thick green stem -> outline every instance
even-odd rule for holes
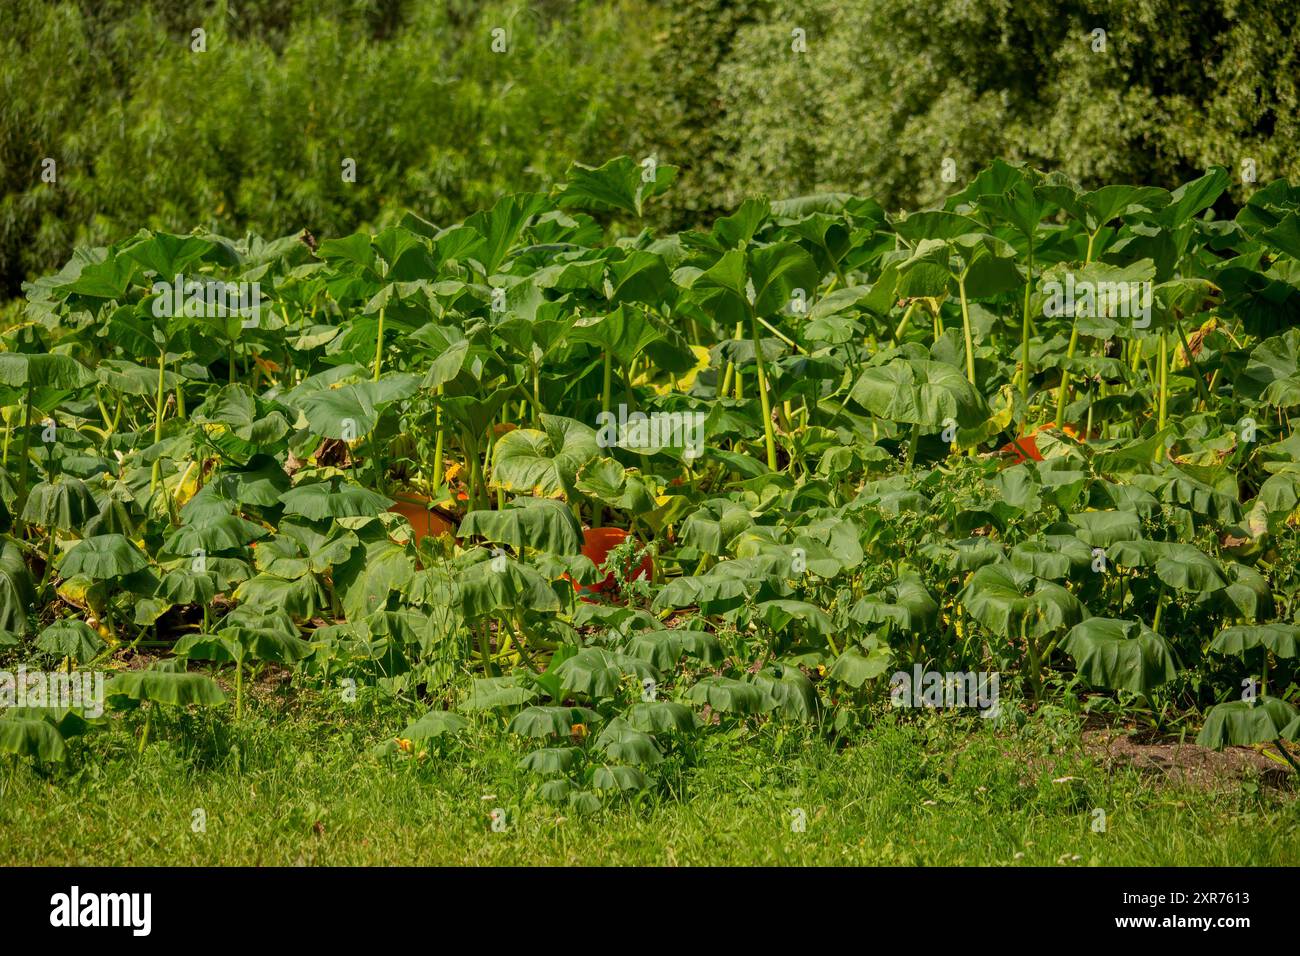
[[[377,331],[376,336],[376,345],[375,356],[373,366],[373,380],[378,381],[381,375],[383,351],[385,316],[385,307],[381,307],[379,314]]]
[[[752,324],[752,333],[755,350],[757,373],[757,385],[759,393],[764,426],[764,434],[768,468],[775,472],[777,468],[776,448],[771,405],[767,381],[764,356],[762,350],[758,323],[756,319]]]
[[[1274,745],[1281,755],[1291,766],[1295,770],[1297,774],[1300,774],[1300,765],[1291,753],[1287,750],[1282,741],[1281,737],[1274,740]]]
[[[895,341],[900,341],[909,324],[912,314],[919,304],[919,300],[914,299],[907,307],[898,325],[893,332],[893,337]]]
[[[442,424],[441,405],[440,401],[435,410],[435,423],[436,435],[433,465],[433,481],[435,487],[441,487],[444,481],[443,467],[444,449],[444,430]],[[444,393],[444,386],[440,384],[437,388],[437,394],[440,400]]]
[[[540,397],[540,372],[536,363],[532,361],[531,366],[532,390],[533,421],[540,426],[542,411],[543,413]]]
[[[1166,601],[1166,587],[1162,584],[1160,593],[1158,597],[1156,609],[1154,613],[1151,628],[1153,632],[1159,633],[1160,625],[1163,611]]]
[[[25,503],[27,489],[29,465],[30,435],[34,387],[29,383],[26,393],[22,438],[20,448],[19,479],[19,494],[18,505]],[[16,506],[15,511],[19,510]]]
[[[55,552],[56,548],[56,537],[54,529],[50,528],[48,531],[48,541],[45,565],[40,588],[43,595],[51,578]]]
[[[1167,416],[1168,360],[1167,332],[1162,330],[1159,337],[1158,369],[1159,387],[1157,431],[1161,430],[1165,427]]]
[[[604,354],[603,371],[602,404],[602,412],[611,412],[612,400],[613,361],[611,352],[606,350]],[[728,365],[728,373],[732,369]]]
[[[973,387],[976,383],[973,349],[973,340],[963,276],[958,279],[959,296],[962,314],[964,339],[965,343],[967,372],[968,380]]]
[[[481,661],[485,672],[485,676],[491,676],[491,656],[488,630],[488,626],[485,621],[480,627],[478,635],[479,648]]]
[[[1056,407],[1055,423],[1058,428],[1064,426],[1065,422],[1064,416],[1070,377],[1068,369],[1068,363],[1074,357],[1078,341],[1077,316],[1072,323],[1072,328],[1066,356],[1067,364],[1062,368],[1061,381],[1059,386]]]
[[[165,409],[165,385],[166,355],[165,351],[160,355],[156,397],[154,437],[155,444],[161,441],[163,420]],[[150,495],[152,496],[156,490],[161,477],[161,459],[159,458],[154,461],[151,472]]]
[[[906,458],[906,465],[909,471],[912,468],[915,457],[916,447],[919,441],[920,433],[920,423],[913,423],[907,445]]]
[[[243,672],[242,661],[236,660],[235,665],[236,705],[236,720],[242,720],[243,710]]]
[[[1027,405],[1030,374],[1030,342],[1031,332],[1030,303],[1033,280],[1033,246],[1032,238],[1029,244],[1028,263],[1028,271],[1024,295],[1022,335],[1022,352],[1021,389],[1022,399]]]
[[[154,705],[151,704],[146,714],[145,722],[138,747],[138,755],[142,755],[149,739]]]

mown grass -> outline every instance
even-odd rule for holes
[[[407,716],[372,698],[348,708],[319,699],[259,706],[234,730],[215,722],[156,725],[157,739],[138,757],[130,726],[89,736],[65,769],[45,776],[24,762],[0,767],[0,863],[8,865],[722,864],[1077,865],[1294,865],[1300,862],[1300,805],[1293,786],[1280,790],[1248,778],[1222,778],[1210,788],[1191,788],[1112,766],[1085,750],[1072,718],[1040,714],[1018,730],[995,729],[973,718],[885,716],[839,749],[813,734],[773,728],[708,736],[689,762],[669,759],[665,789],[612,803],[587,818],[543,802],[528,792],[534,780],[514,766],[525,748],[486,725],[422,759],[375,757],[374,750]],[[497,807],[506,810],[507,829],[493,831],[488,814]],[[1093,832],[1097,808],[1106,812],[1105,832]],[[204,832],[195,832],[196,809],[207,817]],[[807,818],[803,833],[792,827],[799,809]]]

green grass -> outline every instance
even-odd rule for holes
[[[156,724],[156,739],[139,758],[128,726],[96,734],[81,743],[95,752],[42,777],[27,763],[0,767],[0,863],[8,865],[720,864],[1123,865],[1294,865],[1300,862],[1300,806],[1293,788],[1280,790],[1249,779],[1222,778],[1210,790],[1171,786],[1130,769],[1110,767],[1082,750],[1073,717],[1036,716],[1019,731],[997,731],[974,718],[928,717],[903,722],[887,714],[841,750],[802,730],[784,734],[773,728],[710,736],[690,765],[669,763],[666,790],[612,803],[589,818],[550,806],[528,793],[531,778],[514,768],[524,748],[490,727],[475,727],[459,742],[422,760],[374,757],[371,752],[405,718],[371,697],[349,707],[301,697],[289,712],[286,700],[262,700],[239,729],[214,723]],[[509,815],[505,831],[493,832],[487,814],[499,806]],[[1106,810],[1106,832],[1092,832],[1093,809]],[[796,808],[807,814],[806,831],[791,830]],[[191,828],[196,808],[206,813],[206,833]]]

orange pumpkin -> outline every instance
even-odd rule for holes
[[[582,554],[587,557],[599,568],[603,565],[609,553],[625,541],[629,534],[626,530],[613,527],[585,528]],[[616,587],[615,575],[611,572],[601,581],[591,585],[580,585],[575,582],[575,590],[581,592],[600,593],[612,590]],[[651,577],[653,570],[653,564],[648,554],[642,560],[635,570],[630,576],[634,579]]]
[[[1014,456],[1012,464],[1018,464],[1028,460],[1042,461],[1043,457],[1037,446],[1037,437],[1042,431],[1056,427],[1055,421],[1043,425],[1034,431],[1002,446],[1001,452]],[[1083,440],[1081,435],[1073,426],[1066,424],[1060,429],[1068,436],[1077,440]]]
[[[421,495],[405,494],[395,496],[395,504],[388,510],[406,518],[411,525],[414,533],[414,543],[418,544],[421,539],[428,535],[439,536],[453,532],[456,526],[439,512],[428,508],[430,499]]]

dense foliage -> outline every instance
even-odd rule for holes
[[[1289,417],[1300,403],[1300,189],[1281,179],[1253,193],[1234,220],[1211,213],[1230,176],[1220,167],[1174,190],[1117,185],[1087,192],[1063,176],[996,162],[938,208],[900,216],[846,193],[746,202],[707,230],[610,240],[591,213],[638,219],[670,192],[677,170],[621,158],[596,169],[575,164],[549,194],[517,193],[447,229],[408,214],[390,228],[320,242],[142,232],[112,246],[80,250],[63,269],[30,285],[23,323],[7,332],[1,360],[5,524],[0,560],[0,639],[14,656],[68,666],[134,665],[107,683],[111,713],[143,713],[142,748],[158,711],[226,704],[209,672],[234,689],[233,720],[241,717],[245,673],[275,664],[324,689],[374,685],[427,709],[390,747],[408,753],[501,724],[541,746],[524,759],[545,797],[591,808],[600,792],[651,787],[661,761],[689,764],[695,735],[790,719],[843,735],[889,703],[893,670],[1000,672],[1003,721],[1050,697],[1102,710],[1135,706],[1158,726],[1173,714],[1211,707],[1200,739],[1211,745],[1295,740],[1300,447]],[[34,710],[0,720],[0,746],[53,759],[86,721]],[[202,299],[216,281],[253,289],[243,312]]]
[[[474,0],[387,2],[226,2],[222,3],[19,0],[0,6],[0,296],[16,295],[21,280],[53,269],[77,245],[104,243],[143,225],[185,232],[197,225],[231,234],[281,234],[307,227],[319,236],[344,235],[362,222],[381,223],[409,207],[438,222],[459,219],[510,189],[547,187],[574,156],[600,159],[628,148],[620,130],[632,110],[626,76],[638,70],[644,44],[618,2],[481,3]],[[43,179],[46,158],[55,161],[56,183]],[[356,161],[354,181],[344,180],[343,160]],[[504,30],[504,52],[495,52],[493,30]],[[194,29],[204,29],[203,52],[195,52]]]
[[[1300,178],[1299,34],[1289,0],[975,0],[817,0],[811,3],[740,3],[733,0],[534,0],[528,3],[410,0],[294,2],[226,0],[201,7],[172,0],[16,0],[0,9],[0,299],[17,295],[21,281],[54,269],[76,245],[102,244],[143,225],[182,233],[198,225],[229,235],[280,235],[305,227],[321,238],[342,236],[366,222],[382,229],[407,207],[440,224],[457,221],[508,189],[545,189],[573,158],[594,163],[624,151],[682,167],[682,185],[660,205],[654,221],[666,229],[700,225],[752,196],[839,190],[872,195],[890,210],[931,203],[998,156],[1064,172],[1090,187],[1121,181],[1173,186],[1212,164],[1234,173],[1220,213],[1274,177]],[[193,52],[195,28],[205,28],[205,52]],[[355,182],[344,181],[341,163],[356,160]],[[505,29],[505,52],[494,52],[495,29]]]
[[[685,167],[683,207],[723,212],[756,192],[787,196],[828,189],[870,194],[891,210],[934,202],[998,156],[1060,171],[1092,187],[1114,181],[1173,186],[1211,165],[1224,165],[1235,174],[1231,197],[1239,202],[1254,186],[1240,182],[1244,162],[1251,161],[1256,182],[1300,177],[1300,91],[1300,36],[1289,0],[972,0],[821,0],[754,4],[723,0],[673,0],[667,41],[658,47],[653,90],[661,157]]]

